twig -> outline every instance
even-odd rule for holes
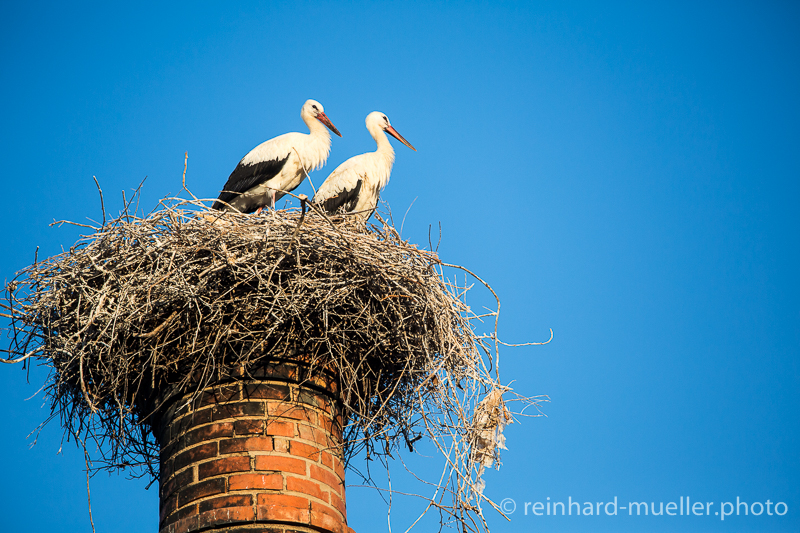
[[[301,194],[298,197],[301,203],[301,215],[299,219],[295,230],[292,236],[292,243],[296,242],[300,229],[305,218],[306,210],[306,204],[308,200],[306,195]]]
[[[41,346],[16,359],[0,359],[0,362],[8,364],[14,364],[19,363],[28,359],[44,349]],[[3,314],[4,317],[9,317],[13,318],[13,315],[9,315]],[[1,350],[8,353],[10,352],[7,350]]]
[[[415,197],[409,205],[407,209],[401,222],[401,227],[399,233],[402,236],[405,221],[407,216],[410,211],[411,208],[414,204],[418,198],[419,197]]]
[[[144,339],[151,338],[157,335],[178,315],[178,311],[176,310],[159,325],[153,330],[148,333],[138,335],[139,337]]]
[[[299,153],[295,147],[291,147],[295,152],[303,170],[305,176],[308,180],[308,181],[311,186],[314,193],[314,196],[316,196],[317,191],[311,179],[309,174]]]
[[[182,178],[182,188],[191,196],[194,201],[199,201],[195,196],[186,186],[186,176],[188,161],[188,151],[186,151],[185,154],[184,166]]]
[[[99,193],[101,204],[101,209],[103,218],[102,227],[105,227],[106,223],[106,212],[104,204],[103,193],[96,176],[93,175],[93,178]]]
[[[88,452],[86,449],[86,445],[87,444],[83,443],[84,452],[86,468],[86,481],[87,497],[88,509],[91,527],[93,533],[96,533],[94,524],[93,520],[93,516],[91,503],[90,484],[90,464]]]
[[[519,343],[513,344],[515,343],[508,343],[498,340],[498,343],[504,346],[511,347],[517,347],[537,345],[543,345],[547,344],[552,341],[553,337],[553,331],[550,327],[550,336],[548,340],[543,342],[537,342]]]

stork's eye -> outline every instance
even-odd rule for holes
[[[312,109],[315,109],[313,110],[318,111],[318,109],[316,105],[312,105]]]

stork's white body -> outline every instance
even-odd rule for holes
[[[384,113],[373,112],[366,118],[366,126],[378,146],[376,151],[355,156],[345,161],[334,170],[320,187],[314,197],[313,202],[324,207],[329,212],[357,213],[366,221],[377,206],[380,193],[389,181],[395,158],[395,153],[388,138],[384,132],[388,131],[411,149],[415,149],[393,129]]]
[[[395,157],[394,151],[385,135],[382,131],[383,143],[379,141],[377,151],[363,154],[348,159],[335,169],[320,187],[314,198],[314,203],[321,203],[344,192],[355,190],[361,181],[361,186],[355,202],[346,212],[360,212],[373,209],[377,206],[380,192],[386,185],[389,180]]]
[[[308,172],[322,167],[326,161],[330,151],[331,140],[328,128],[339,134],[324,114],[321,104],[310,99],[304,105],[301,111],[301,117],[310,130],[309,134],[293,132],[281,135],[262,143],[245,155],[231,174],[213,208],[225,209],[224,201],[236,210],[243,212],[251,212],[266,206],[271,206],[287,192],[296,189],[305,178]]]
[[[331,138],[327,128],[314,119],[307,122],[311,133],[307,134],[296,132],[287,133],[264,142],[252,150],[240,161],[239,165],[248,166],[256,165],[262,162],[288,158],[276,176],[242,194],[241,196],[264,196],[271,193],[270,189],[276,189],[284,191],[291,191],[298,187],[306,177],[306,173],[320,168],[325,164],[330,152]],[[279,191],[276,195],[276,200],[283,196]]]

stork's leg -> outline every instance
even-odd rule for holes
[[[254,214],[257,215],[259,215],[263,209],[263,205],[262,207],[260,207],[256,210]]]

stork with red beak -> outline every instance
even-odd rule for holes
[[[366,119],[366,127],[377,144],[377,151],[352,157],[337,167],[328,177],[316,193],[312,201],[329,213],[355,213],[365,221],[369,218],[377,206],[380,192],[388,183],[395,158],[395,154],[386,133],[391,135],[411,149],[417,150],[395,130],[384,113],[375,111],[369,114]]]
[[[260,212],[263,207],[274,206],[277,200],[300,185],[310,171],[322,167],[329,156],[331,140],[328,128],[341,137],[339,132],[326,115],[322,105],[314,100],[307,100],[301,110],[301,117],[310,130],[309,134],[293,132],[284,134],[264,142],[246,154],[231,174],[217,200],[212,207],[221,210],[236,210],[243,213]]]

